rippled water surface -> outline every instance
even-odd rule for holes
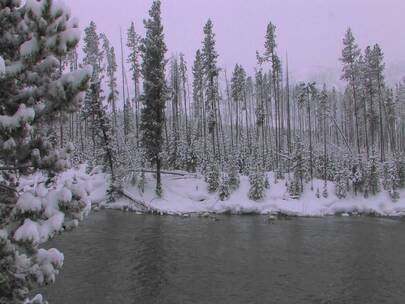
[[[298,303],[405,304],[405,221],[362,217],[354,218],[297,218],[268,223],[265,217],[255,216],[222,216],[218,222],[208,218],[191,218],[143,216],[127,213],[105,211],[95,213],[73,232],[64,234],[47,245],[61,249],[65,255],[65,265],[55,284],[42,290],[51,304],[102,304],[106,303],[123,304],[171,304],[194,303],[203,304]]]

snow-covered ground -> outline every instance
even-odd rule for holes
[[[154,192],[155,181],[152,175],[147,175],[147,181],[144,194],[136,187],[128,187],[126,191],[130,196],[159,212],[176,215],[195,213],[218,213],[247,214],[251,213],[260,214],[282,214],[296,216],[321,216],[341,214],[370,214],[382,216],[405,216],[405,191],[400,191],[401,199],[397,202],[392,202],[387,192],[382,192],[375,196],[371,196],[366,200],[363,195],[355,196],[349,193],[346,199],[339,199],[335,196],[333,183],[328,183],[328,198],[316,198],[316,191],[318,187],[322,195],[323,182],[319,180],[314,180],[314,191],[310,191],[310,184],[307,184],[304,193],[300,199],[291,199],[286,190],[285,181],[281,180],[275,185],[273,176],[270,172],[269,177],[271,184],[270,189],[266,190],[265,199],[257,202],[249,200],[247,195],[250,187],[248,177],[241,177],[240,188],[233,192],[228,200],[220,201],[216,193],[211,194],[207,193],[207,185],[202,177],[188,175],[184,177],[167,175],[163,175],[163,188],[164,194],[162,198],[157,198]],[[138,206],[127,199],[123,198],[112,204],[104,205],[105,208],[138,211]]]

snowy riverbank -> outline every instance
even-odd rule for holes
[[[154,192],[155,182],[152,175],[147,175],[147,181],[144,194],[136,187],[130,187],[125,190],[130,196],[156,211],[163,214],[178,215],[195,213],[202,214],[206,213],[255,214],[283,214],[293,216],[322,216],[344,214],[366,214],[382,216],[405,216],[405,191],[400,192],[401,197],[398,202],[392,202],[387,192],[382,192],[375,196],[371,196],[366,199],[361,195],[357,196],[350,194],[344,199],[339,199],[335,196],[333,183],[328,183],[328,198],[316,198],[316,192],[318,188],[322,191],[323,182],[319,180],[314,180],[314,191],[310,191],[310,184],[306,185],[301,199],[291,199],[286,190],[285,181],[281,180],[275,185],[271,172],[269,178],[271,182],[270,189],[266,190],[265,199],[257,202],[249,200],[247,196],[250,187],[248,177],[241,177],[240,187],[232,193],[229,199],[225,201],[220,201],[216,193],[208,194],[207,185],[202,177],[196,176],[187,176],[183,177],[166,175],[163,176],[163,188],[164,194],[162,198],[157,198]],[[111,209],[140,211],[139,207],[128,199],[123,198],[112,204],[105,204],[101,207]]]

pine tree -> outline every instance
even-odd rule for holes
[[[318,96],[318,93],[314,82],[306,84],[300,84],[300,93],[298,101],[301,106],[306,108],[308,119],[308,123],[309,147],[309,154],[310,160],[309,164],[310,168],[310,172],[311,190],[313,190],[312,179],[313,181],[313,173],[314,163],[313,158],[314,152],[313,148],[312,129],[312,117],[311,115],[313,106],[310,106],[314,103]]]
[[[323,186],[323,190],[322,194],[323,198],[327,198],[328,196],[327,182],[325,181]]]
[[[268,175],[269,174],[265,174],[265,189],[270,189],[270,183]]]
[[[235,157],[232,157],[229,162],[229,174],[228,172],[229,180],[229,184],[231,189],[234,190],[238,189],[240,185],[240,179],[238,167]]]
[[[377,88],[378,95],[379,113],[379,119],[380,141],[380,149],[381,157],[380,161],[383,162],[385,161],[385,152],[384,129],[384,103],[383,96],[384,78],[383,73],[385,66],[384,61],[384,55],[381,49],[377,43],[373,48],[372,53],[372,63],[371,70],[375,79]]]
[[[135,122],[137,141],[138,146],[139,126],[139,117],[140,107],[139,102],[140,88],[140,84],[139,84],[141,68],[139,61],[141,50],[141,38],[136,32],[134,23],[132,22],[130,27],[127,33],[127,46],[130,51],[127,61],[130,65],[131,76],[134,83],[134,89],[133,106],[135,110]]]
[[[262,200],[265,196],[265,177],[262,170],[261,171],[260,166],[258,163],[252,170],[249,176],[250,183],[250,187],[248,195],[251,200],[257,201]]]
[[[236,140],[236,148],[240,148],[241,140],[241,121],[242,117],[240,117],[241,112],[245,98],[245,78],[246,76],[242,66],[236,64],[232,75],[231,84],[231,93],[233,101],[235,105],[235,118]]]
[[[300,138],[296,138],[295,142],[295,146],[293,152],[293,156],[291,162],[292,163],[293,177],[292,181],[291,181],[288,189],[291,197],[295,199],[299,198],[303,192],[304,185],[304,181],[307,174],[306,159],[304,155],[304,148]]]
[[[103,94],[102,83],[105,71],[102,63],[104,55],[107,59],[107,65],[109,80],[114,98],[116,93],[114,88],[115,82],[114,76],[116,68],[114,64],[113,54],[109,46],[109,42],[104,37],[104,45],[105,53],[100,48],[100,40],[103,36],[98,35],[96,29],[96,24],[92,21],[89,26],[85,30],[85,36],[84,40],[85,44],[83,50],[85,54],[84,62],[92,66],[93,71],[89,89],[86,94],[86,117],[90,117],[91,121],[90,127],[91,129],[91,136],[93,144],[93,151],[92,156],[94,165],[103,165],[111,175],[111,180],[109,192],[110,196],[110,200],[113,200],[113,193],[117,183],[115,170],[116,164],[116,159],[115,155],[116,143],[112,134],[113,127],[107,114],[103,102],[106,98]]]
[[[229,177],[227,173],[222,173],[221,176],[218,191],[219,197],[221,201],[223,201],[229,199],[230,195],[230,182]]]
[[[162,196],[161,177],[161,159],[160,154],[162,150],[162,137],[164,121],[165,97],[166,93],[165,76],[165,69],[166,61],[164,57],[166,52],[166,47],[164,40],[163,26],[161,20],[161,10],[160,12],[161,3],[159,0],[155,0],[149,12],[150,19],[144,21],[146,32],[146,36],[143,41],[142,46],[142,71],[144,82],[143,86],[144,90],[142,97],[143,106],[141,114],[141,123],[140,128],[142,132],[142,145],[145,150],[147,159],[152,163],[156,165],[156,192],[158,196]]]
[[[347,193],[348,189],[349,179],[349,173],[346,166],[342,161],[338,161],[337,166],[335,177],[334,176],[335,192],[336,196],[340,199],[346,198]]]
[[[218,91],[216,79],[218,75],[217,61],[218,55],[215,49],[215,35],[213,31],[213,22],[209,19],[204,27],[204,34],[205,34],[203,43],[202,54],[205,89],[205,95],[206,101],[205,106],[208,131],[211,136],[212,151],[215,158],[219,152],[216,148],[216,143],[217,125],[217,107]]]
[[[398,174],[398,172],[394,162],[391,161],[389,167],[389,176],[390,182],[389,193],[391,198],[393,202],[397,202],[399,200],[400,196],[398,190],[400,187],[400,177]]]
[[[119,93],[117,87],[117,80],[116,75],[117,69],[117,65],[114,47],[110,46],[110,43],[106,35],[102,34],[101,37],[103,41],[103,48],[106,60],[106,67],[107,83],[109,90],[109,94],[107,98],[108,103],[111,107],[113,116],[113,127],[112,129],[114,133],[117,128],[118,124],[117,123],[117,110],[116,101],[117,103]]]
[[[102,63],[103,53],[100,47],[100,38],[97,32],[96,24],[94,22],[90,22],[89,26],[85,30],[84,44],[83,51],[85,55],[83,60],[84,64],[91,65],[93,70],[91,82],[94,83],[102,83],[102,76],[103,70]],[[84,108],[82,112],[85,123],[85,135],[86,139],[90,137],[92,144],[92,154],[93,162],[95,161],[95,157],[97,146],[96,139],[96,135],[97,129],[96,125],[94,109],[92,107],[94,104],[94,96],[91,95],[96,91],[88,90],[86,93]],[[87,134],[89,130],[92,134]],[[98,98],[102,97],[101,93]],[[102,91],[100,87],[100,94]],[[88,147],[86,143],[86,148]]]
[[[367,166],[367,187],[369,191],[370,191],[372,195],[376,195],[380,190],[380,180],[378,163],[376,158],[375,155],[372,155],[369,160]]]
[[[219,170],[218,165],[215,159],[211,156],[208,165],[206,175],[206,181],[208,184],[208,191],[212,193],[213,192],[217,191],[219,186]]]
[[[52,283],[61,265],[59,257],[62,255],[55,249],[47,250],[38,248],[40,240],[28,239],[18,232],[25,224],[41,219],[48,219],[41,206],[48,203],[48,198],[39,197],[37,192],[24,191],[17,196],[16,186],[21,175],[41,173],[48,177],[42,188],[43,192],[51,191],[55,181],[55,176],[69,167],[68,154],[73,151],[70,144],[64,149],[58,149],[55,140],[56,136],[53,124],[68,112],[72,112],[78,109],[80,105],[82,92],[86,90],[91,73],[91,68],[85,68],[66,74],[61,73],[60,58],[64,58],[78,43],[80,36],[77,23],[72,19],[66,7],[56,5],[53,1],[48,0],[43,2],[29,1],[21,7],[19,1],[0,1],[0,105],[0,134],[2,145],[0,149],[1,160],[0,203],[0,303],[31,303],[26,298],[35,286]],[[78,216],[85,206],[81,196],[72,195],[68,187],[73,187],[71,183],[62,189],[68,195],[59,200],[61,210],[66,213],[63,225],[68,225],[69,220]],[[49,259],[53,255],[54,259],[53,263],[47,263],[44,259]],[[22,202],[30,206],[27,210],[22,207]],[[37,296],[38,303],[42,303],[42,297]]]
[[[360,67],[359,64],[359,60],[361,52],[356,42],[352,32],[350,28],[346,32],[345,38],[343,40],[344,48],[342,51],[342,55],[341,60],[343,63],[343,70],[342,79],[348,81],[351,88],[351,91],[354,104],[355,128],[357,153],[360,155],[361,152],[360,147],[359,119],[358,108],[358,87]]]
[[[364,168],[363,167],[361,160],[361,159],[356,158],[358,159],[351,159],[350,162],[350,166],[351,170],[350,175],[350,179],[353,186],[353,189],[356,196],[360,192],[362,192],[365,184]]]
[[[262,200],[265,196],[265,175],[263,171],[263,166],[262,162],[259,157],[258,147],[256,146],[254,150],[252,157],[249,176],[250,187],[248,195],[249,199],[256,201]]]
[[[192,70],[193,78],[193,118],[196,123],[196,127],[195,138],[199,140],[202,139],[204,148],[204,152],[206,152],[207,145],[206,142],[206,117],[204,102],[204,88],[203,61],[202,56],[200,50],[197,50]]]

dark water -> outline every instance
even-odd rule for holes
[[[65,265],[55,284],[43,291],[51,304],[88,304],[92,303],[137,304],[171,304],[194,303],[203,304],[298,303],[405,304],[405,222],[386,219],[368,218],[302,218],[278,221],[273,224],[267,223],[266,218],[258,216],[224,217],[220,221],[204,218],[187,218],[143,216],[118,212],[100,212],[92,215],[81,227],[54,240],[50,245],[63,251],[65,255]]]

